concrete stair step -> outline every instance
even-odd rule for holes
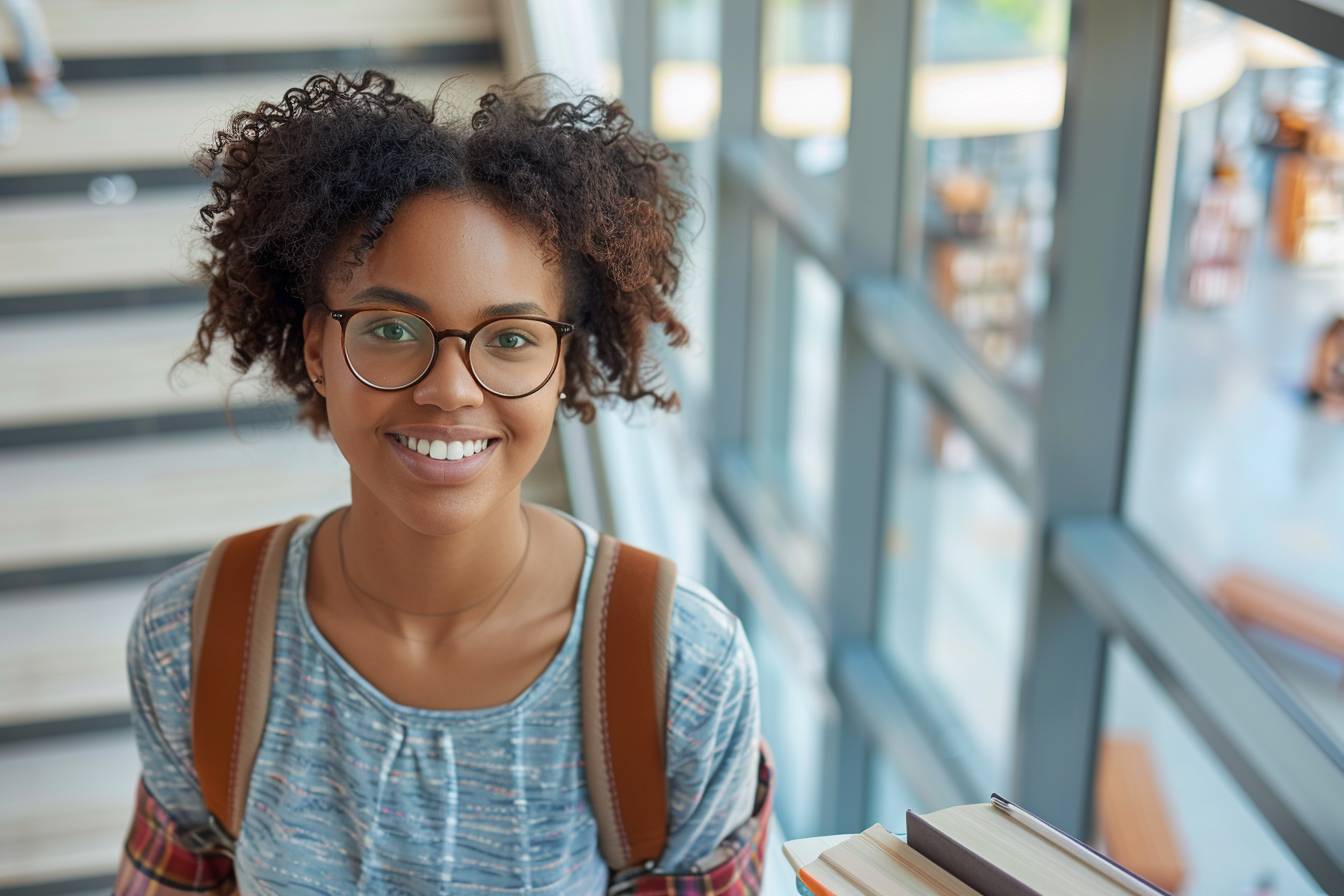
[[[0,790],[6,797],[0,804],[0,887],[32,886],[49,880],[77,878],[114,871],[131,816],[140,764],[130,729],[121,731],[50,739],[0,749]]]
[[[129,694],[126,679],[125,646],[132,616],[150,581],[150,576],[58,588],[30,589],[0,596],[0,727],[29,726],[69,719],[125,712],[129,709]]]
[[[0,518],[0,572],[204,549],[225,535],[278,521],[299,513],[314,513],[349,500],[349,470],[334,443],[316,441],[307,430],[295,424],[289,427],[210,431],[9,451],[0,470],[0,487],[7,496],[8,512]]]
[[[179,78],[120,79],[67,85],[80,101],[79,115],[69,120],[52,119],[23,91],[19,95],[23,128],[18,142],[0,152],[0,178],[68,172],[105,172],[141,168],[186,168],[198,147],[226,124],[231,112],[255,108],[260,101],[277,101],[287,89],[301,85],[314,71]],[[439,85],[447,78],[462,75],[445,94],[445,98],[469,108],[491,82],[501,79],[499,66],[393,66],[386,69],[404,91],[423,101],[432,100]]]
[[[64,59],[302,50],[351,47],[402,47],[487,41],[498,36],[493,6],[488,0],[383,0],[376,4],[346,0],[287,0],[281,4],[264,0],[235,0],[225,6],[209,0],[45,0],[41,5],[54,51]],[[17,59],[19,47],[11,28],[0,32],[0,52]]]
[[[0,307],[5,298],[176,285],[197,280],[189,263],[200,235],[193,230],[199,208],[209,200],[205,189],[148,190],[122,205],[97,205],[82,196],[14,199],[0,203],[0,269],[6,273],[0,281]]]
[[[0,382],[6,383],[6,399],[0,406],[0,427],[47,425],[130,416],[207,410],[223,407],[227,395],[231,410],[290,398],[267,387],[265,371],[257,367],[243,377],[229,365],[230,345],[218,342],[205,367],[185,363],[169,381],[170,367],[192,343],[203,309],[195,306],[167,306],[14,318],[0,330]]]

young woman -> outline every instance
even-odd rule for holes
[[[270,707],[233,859],[191,852],[186,834],[208,821],[190,746],[191,604],[205,552],[156,578],[139,608],[128,642],[134,729],[144,771],[117,892],[364,893],[601,893],[609,883],[584,780],[578,661],[583,603],[599,534],[575,517],[521,500],[521,484],[542,453],[560,406],[591,421],[598,398],[676,407],[676,394],[658,390],[644,336],[656,323],[675,345],[689,336],[670,305],[683,255],[677,229],[691,199],[672,184],[680,158],[634,132],[619,103],[537,104],[521,84],[483,96],[469,121],[443,121],[377,71],[359,79],[314,77],[275,104],[237,115],[200,158],[206,172],[217,164],[212,203],[201,210],[210,241],[208,304],[190,358],[203,363],[216,339],[227,338],[239,371],[264,362],[277,385],[295,395],[314,434],[330,434],[350,466],[351,504],[299,525],[286,554],[276,629]],[[654,872],[696,872],[723,855],[716,847],[751,819],[757,784],[759,727],[756,670],[741,624],[704,587],[683,577],[677,581],[670,634],[666,753],[669,810],[666,848]]]

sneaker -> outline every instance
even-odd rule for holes
[[[0,146],[14,145],[19,138],[20,122],[18,102],[10,97],[0,101]]]
[[[68,119],[74,115],[78,107],[78,101],[59,81],[54,79],[39,86],[35,86],[32,91],[37,100],[44,105],[53,116],[60,119]]]

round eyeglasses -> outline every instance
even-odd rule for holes
[[[547,383],[558,365],[562,338],[574,330],[574,325],[537,316],[512,316],[484,320],[468,331],[453,329],[435,330],[429,322],[415,313],[393,308],[364,307],[351,311],[335,310],[322,301],[316,302],[341,324],[343,353],[350,371],[365,384],[379,390],[394,391],[412,387],[426,376],[438,358],[440,340],[448,336],[464,339],[468,370],[482,389],[498,397],[519,398],[535,393]]]

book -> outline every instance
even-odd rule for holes
[[[1015,896],[1167,896],[1165,892],[997,794],[989,802],[952,807],[921,815],[907,811],[907,838],[903,841],[878,824],[825,849],[813,860],[798,869],[799,892],[815,896]]]
[[[866,896],[920,896],[925,893],[940,896],[978,896],[975,891],[878,824],[824,851],[818,859],[802,868],[798,876],[812,896],[838,896],[854,893]]]

